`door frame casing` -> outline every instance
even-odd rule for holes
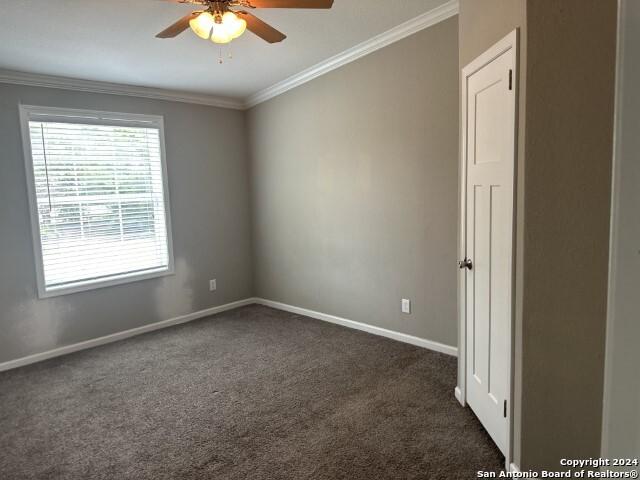
[[[461,69],[461,117],[460,182],[459,253],[459,259],[466,258],[467,188],[467,101],[469,77],[509,50],[513,50],[512,83],[515,105],[513,116],[513,127],[512,148],[514,165],[513,192],[512,252],[511,265],[511,311],[508,376],[508,397],[507,401],[508,439],[505,460],[507,472],[511,468],[513,452],[513,412],[515,357],[515,293],[516,235],[517,159],[519,72],[519,32],[517,28],[511,32],[467,65]],[[466,295],[467,279],[466,270],[460,270],[458,277],[458,321],[459,331],[458,366],[458,384],[455,390],[455,396],[463,408],[467,406],[466,389],[467,378],[466,357],[467,318],[466,311]]]

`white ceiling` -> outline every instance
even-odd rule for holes
[[[236,98],[245,98],[389,29],[443,4],[446,0],[335,0],[332,10],[307,10],[263,9],[253,12],[289,36],[282,43],[270,45],[248,32],[223,49],[224,56],[232,52],[233,58],[218,64],[219,46],[196,37],[189,29],[174,39],[156,39],[154,35],[196,7],[155,0],[0,0],[0,69],[166,89]]]

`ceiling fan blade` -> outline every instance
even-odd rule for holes
[[[183,17],[179,20],[161,32],[156,35],[157,38],[172,38],[176,36],[181,33],[189,27],[189,21],[194,18],[198,16],[201,12],[193,12]]]
[[[334,0],[249,0],[250,6],[257,8],[296,8],[319,9],[328,9],[332,7]]]
[[[251,14],[245,11],[236,11],[235,13],[241,16],[247,23],[247,29],[255,34],[269,43],[275,43],[280,42],[286,38],[286,35],[280,32],[268,24]]]

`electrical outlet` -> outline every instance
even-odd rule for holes
[[[211,279],[209,282],[209,290],[212,291],[216,291],[217,287],[217,284],[216,279]]]
[[[402,313],[410,314],[411,312],[411,303],[410,299],[402,299],[401,305],[401,309]]]

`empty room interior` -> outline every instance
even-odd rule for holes
[[[631,0],[0,0],[0,479],[141,479],[291,480],[310,479],[637,478],[640,458],[640,135],[640,2]]]

